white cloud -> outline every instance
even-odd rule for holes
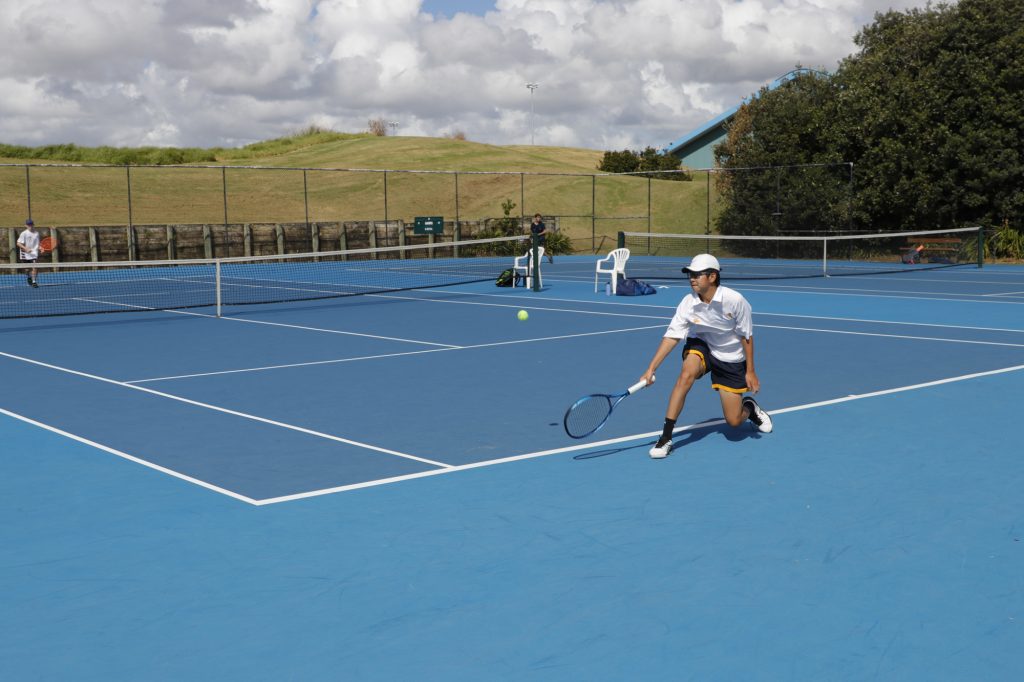
[[[0,141],[11,143],[146,144],[194,146],[234,145],[290,133],[312,123],[349,131],[365,130],[367,120],[381,116],[400,122],[399,134],[439,135],[459,129],[474,141],[522,145],[530,140],[530,80],[541,84],[533,96],[535,141],[539,144],[583,146],[598,149],[661,146],[725,110],[795,65],[831,69],[854,49],[853,35],[877,11],[923,6],[925,0],[500,0],[483,16],[460,13],[449,19],[424,13],[418,0],[107,0],[5,0],[0,7],[0,80],[6,96],[0,101]]]

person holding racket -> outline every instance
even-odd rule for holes
[[[653,459],[665,458],[672,449],[673,430],[684,405],[687,394],[696,381],[710,372],[713,389],[719,392],[724,417],[729,426],[738,427],[749,419],[761,432],[768,433],[774,429],[771,418],[747,392],[757,393],[760,387],[754,364],[751,306],[739,292],[720,284],[721,269],[718,260],[710,254],[699,254],[682,271],[688,274],[691,291],[680,302],[659,346],[641,380],[652,384],[656,370],[681,340],[685,340],[682,357],[682,368],[670,395],[662,434],[649,453]]]
[[[27,277],[27,283],[33,287],[39,287],[36,280],[37,270],[34,266],[39,256],[39,252],[40,240],[39,235],[35,228],[32,218],[25,220],[26,229],[19,236],[17,242],[17,246],[19,250],[19,258],[22,262],[33,264]]]

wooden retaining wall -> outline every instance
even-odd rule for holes
[[[399,220],[301,223],[186,224],[115,226],[83,226],[52,228],[37,226],[41,237],[56,236],[59,247],[43,259],[55,262],[85,262],[196,259],[321,252],[352,249],[437,243],[472,238],[487,229],[490,220],[446,222],[444,235],[413,235],[413,224]],[[17,236],[23,228],[6,228],[10,263],[18,262]]]

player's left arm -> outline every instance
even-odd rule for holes
[[[760,384],[755,370],[754,359],[754,349],[753,336],[748,337],[741,337],[740,341],[745,354],[746,370],[746,381],[749,391],[756,394],[760,388]]]
[[[760,388],[760,383],[755,370],[752,313],[751,304],[741,297],[735,310],[735,319],[736,323],[734,329],[739,337],[745,355],[746,371],[746,381],[748,389],[751,393],[757,393]]]

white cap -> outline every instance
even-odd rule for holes
[[[689,266],[683,268],[683,272],[691,272],[696,273],[711,270],[720,271],[720,266],[718,260],[713,256],[709,254],[700,254],[693,257]]]

